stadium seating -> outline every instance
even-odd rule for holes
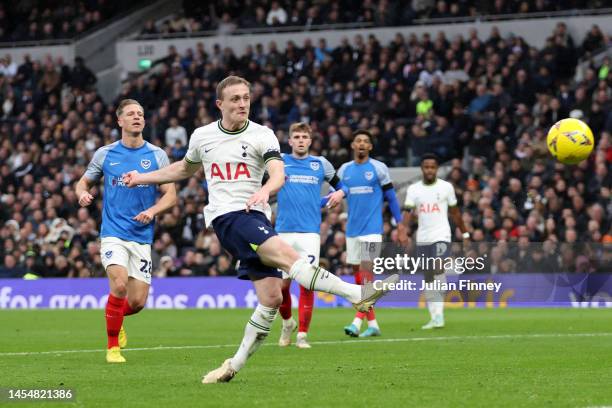
[[[16,42],[27,41],[31,42],[46,41],[69,40],[75,37],[81,36],[98,28],[106,21],[142,2],[89,1],[85,2],[57,1],[51,3],[40,0],[28,2],[16,7],[8,1],[0,1],[0,42]]]
[[[475,30],[469,38],[447,38],[442,34],[398,37],[382,45],[375,36],[359,37],[333,49],[313,40],[290,45],[285,53],[254,44],[241,56],[228,49],[199,47],[182,55],[172,51],[151,73],[129,80],[114,101],[103,101],[95,89],[95,77],[82,60],[69,67],[65,61],[48,58],[41,61],[4,61],[0,66],[0,228],[0,277],[20,277],[27,273],[48,277],[103,276],[97,240],[102,201],[84,210],[78,206],[73,186],[82,174],[95,149],[119,137],[113,110],[120,99],[135,98],[144,105],[147,117],[146,139],[165,148],[172,160],[181,159],[186,147],[172,134],[190,133],[197,127],[217,119],[214,99],[216,82],[230,72],[243,75],[253,83],[251,119],[275,129],[285,151],[288,124],[297,121],[309,121],[316,133],[312,153],[325,155],[336,167],[351,159],[350,145],[351,131],[367,127],[375,135],[373,156],[392,167],[418,164],[421,154],[433,151],[450,163],[449,181],[454,183],[464,217],[476,241],[507,240],[511,241],[610,242],[612,238],[610,190],[612,186],[612,77],[609,60],[589,67],[581,83],[573,83],[572,78],[580,56],[610,43],[608,36],[595,26],[583,44],[575,44],[562,23],[550,36],[545,48],[535,49],[518,36],[503,38],[494,31],[483,40]],[[180,205],[158,218],[153,252],[156,276],[229,275],[236,273],[213,233],[204,231],[202,209],[208,199],[202,173],[180,185]],[[596,150],[590,160],[572,169],[556,165],[546,152],[545,134],[554,121],[569,115],[586,119],[596,135]],[[322,226],[322,263],[337,273],[349,272],[343,265],[345,214],[340,209],[325,214]],[[389,223],[385,223],[386,240],[398,240]],[[445,15],[442,5],[428,13],[432,17]],[[178,140],[169,146],[165,140]]]
[[[148,20],[140,33],[144,36],[206,32],[216,32],[228,33],[237,29],[248,30],[274,29],[305,30],[315,30],[324,26],[334,25],[379,27],[402,26],[436,20],[464,18],[493,15],[502,18],[518,13],[526,17],[562,10],[589,8],[593,2],[568,0],[562,1],[538,1],[534,2],[502,1],[489,2],[440,0],[434,1],[416,1],[394,0],[376,2],[372,1],[337,0],[309,1],[304,0],[293,2],[278,0],[274,1],[252,0],[244,4],[228,0],[219,0],[210,2],[184,1],[180,15],[156,21]]]

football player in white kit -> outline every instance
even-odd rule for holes
[[[359,310],[368,310],[387,290],[375,290],[373,285],[362,286],[350,284],[301,258],[295,250],[280,238],[265,215],[270,208],[268,202],[270,195],[277,192],[285,182],[284,166],[277,138],[271,129],[249,121],[251,95],[249,82],[238,76],[230,76],[218,83],[216,104],[221,112],[222,119],[196,129],[191,137],[188,151],[184,158],[158,171],[142,174],[134,171],[125,175],[123,180],[131,187],[141,184],[158,184],[189,178],[203,165],[209,189],[209,203],[204,210],[207,227],[212,225],[223,247],[241,262],[238,271],[239,278],[252,280],[259,303],[246,326],[243,339],[235,355],[203,377],[202,382],[206,384],[230,381],[267,337],[282,301],[281,284],[281,270],[310,290],[322,291],[342,296],[348,300]],[[266,169],[270,177],[262,187],[262,179]],[[384,281],[397,282],[399,275],[393,275]]]
[[[447,258],[450,253],[452,237],[448,217],[452,218],[454,224],[460,228],[464,242],[471,237],[464,224],[459,210],[453,185],[447,181],[437,178],[439,160],[435,154],[424,154],[421,161],[422,180],[409,186],[405,199],[403,223],[410,232],[410,222],[415,214],[418,218],[418,227],[416,235],[417,250],[416,255],[431,258]],[[429,322],[421,327],[425,330],[444,327],[444,299],[445,291],[439,290],[425,290],[425,296],[431,318]],[[424,270],[426,283],[438,281],[437,287],[442,283],[446,283],[445,269],[433,268]]]

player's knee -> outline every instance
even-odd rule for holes
[[[261,302],[264,306],[274,308],[279,308],[282,303],[283,299],[282,292],[278,291],[278,293],[273,293],[267,294],[262,300],[261,298]]]
[[[131,310],[132,308],[133,313],[137,313],[141,311],[145,306],[146,303],[145,300],[143,300],[139,299],[132,303],[131,301],[130,306]]]
[[[112,281],[111,290],[112,294],[117,297],[124,298],[127,294],[127,283],[120,279],[116,279]]]

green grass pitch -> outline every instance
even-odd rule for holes
[[[311,350],[299,350],[293,346],[282,349],[277,346],[281,322],[276,320],[271,336],[230,384],[205,385],[200,384],[200,376],[234,353],[251,310],[146,310],[125,320],[129,344],[123,355],[129,360],[124,365],[109,365],[104,361],[105,331],[103,310],[55,311],[0,311],[0,387],[23,388],[46,388],[69,387],[76,390],[76,403],[53,403],[49,406],[110,407],[380,407],[491,407],[579,407],[612,405],[612,309],[455,309],[446,311],[447,328],[430,332],[419,330],[427,317],[427,311],[410,309],[380,309],[377,316],[384,336],[373,340],[347,338],[341,328],[354,317],[349,309],[315,309],[309,338],[313,346]],[[38,403],[0,404],[19,407],[42,405]]]

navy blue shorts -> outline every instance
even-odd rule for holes
[[[451,248],[451,242],[439,241],[431,244],[421,245],[417,244],[417,256],[421,256],[434,258],[438,258],[440,257],[445,258],[449,256]]]
[[[415,257],[431,258],[446,258],[450,256],[451,250],[451,242],[439,241],[431,244],[421,245],[417,244]],[[437,262],[429,261],[423,269],[427,278],[432,272],[436,274],[444,272],[444,268],[439,268],[440,264]]]
[[[264,265],[257,254],[257,248],[269,238],[278,235],[272,226],[270,222],[262,212],[241,210],[228,213],[215,218],[212,223],[215,232],[223,248],[230,252],[232,256],[240,261],[238,271],[238,277],[245,280],[250,279],[254,280],[266,277],[282,277],[282,273],[276,268]]]

